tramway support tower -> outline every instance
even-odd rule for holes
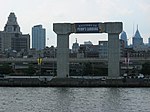
[[[69,76],[69,35],[72,33],[108,33],[108,76],[112,78],[114,78],[119,77],[120,73],[120,68],[119,64],[120,58],[120,52],[119,39],[119,35],[122,31],[123,24],[121,23],[123,22],[107,22],[103,23],[97,22],[98,23],[93,22],[95,23],[54,23],[53,26],[53,30],[57,35],[57,77],[60,78],[64,78],[68,76]]]

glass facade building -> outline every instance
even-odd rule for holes
[[[32,28],[32,48],[35,48],[37,50],[41,50],[45,48],[45,44],[46,36],[45,35],[46,31],[43,27],[42,29],[42,25],[37,25],[33,27]]]

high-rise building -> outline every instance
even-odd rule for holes
[[[22,34],[20,30],[20,28],[17,22],[17,18],[13,12],[11,12],[8,18],[8,20],[4,28],[4,31],[0,31],[0,50],[1,52],[7,50],[14,50],[18,52],[23,50],[28,51],[30,47],[30,35],[28,34]]]
[[[46,32],[44,28],[42,28],[42,25],[37,25],[33,27],[32,28],[32,48],[35,48],[37,50],[41,50],[45,48],[45,41],[46,39],[45,34]]]
[[[138,28],[138,26],[134,36],[133,37],[133,47],[136,47],[140,45],[143,45],[143,39],[140,34]]]
[[[142,38],[138,29],[138,27],[137,25],[137,29],[132,39],[133,47],[134,50],[137,51],[143,51],[147,48],[144,47],[146,47],[143,42],[143,38]]]
[[[107,58],[108,56],[108,41],[99,41],[99,57],[102,58]]]
[[[108,58],[108,41],[99,41],[99,58]],[[120,51],[119,49],[120,52],[120,56],[123,56],[124,49],[125,47],[124,46],[124,42],[121,38],[119,41],[119,45]]]
[[[122,31],[120,35],[121,40],[125,41],[124,42],[124,47],[127,48],[128,47],[127,36],[125,31]]]

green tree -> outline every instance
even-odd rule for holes
[[[11,67],[10,64],[6,63],[4,65],[3,63],[0,67],[0,74],[8,74],[13,73],[12,65]]]
[[[150,63],[146,62],[148,63],[144,63],[142,66],[141,73],[145,75],[147,74],[150,75]]]
[[[92,73],[92,65],[89,61],[88,63],[84,63],[83,68],[83,75],[88,76],[86,75],[91,75]]]
[[[36,71],[36,70],[33,65],[29,65],[29,67],[23,71],[26,75],[32,75],[37,72]]]

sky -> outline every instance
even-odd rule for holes
[[[0,31],[3,31],[8,17],[10,13],[10,12],[14,12],[17,18],[18,23],[21,28],[21,32],[24,34],[30,34],[31,37],[31,30],[34,25],[38,25],[41,24],[46,30],[46,45],[49,46],[57,46],[57,36],[53,31],[53,23],[67,23],[90,22],[123,22],[123,29],[127,34],[129,43],[133,42],[132,41],[132,37],[137,28],[137,24],[141,35],[144,41],[144,43],[147,43],[150,36],[150,0],[0,0]],[[83,44],[85,40],[86,41],[91,41],[94,45],[98,44],[98,41],[103,40],[107,40],[107,34],[103,34],[99,33],[100,34],[71,34],[69,39],[70,43],[70,48],[72,45],[72,43],[74,43],[77,37],[78,43]]]

